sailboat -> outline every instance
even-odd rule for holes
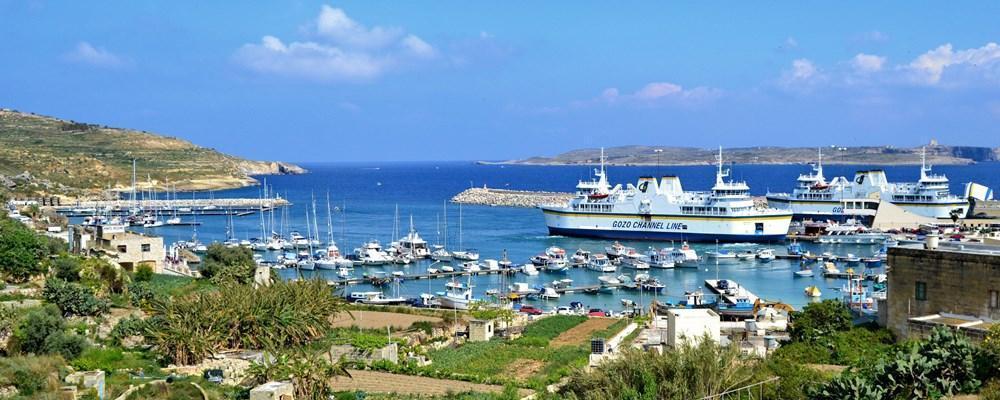
[[[331,208],[330,203],[329,193],[327,193],[327,219],[328,239],[329,243],[326,249],[326,254],[315,261],[316,268],[321,269],[339,269],[338,275],[344,278],[343,272],[347,269],[353,268],[353,262],[347,259],[341,254],[337,245],[334,239]]]
[[[474,249],[467,249],[463,250],[457,251],[452,252],[452,256],[455,260],[468,261],[477,261],[479,258],[479,253]],[[462,214],[462,206],[463,205],[459,204],[459,248],[463,248],[463,241],[462,237],[463,233],[462,224],[463,219]]]
[[[452,253],[447,250],[447,244],[448,234],[447,230],[448,226],[447,213],[447,203],[444,203],[443,207],[444,223],[444,230],[443,241],[439,239],[442,244],[432,246],[433,248],[430,254],[430,258],[435,261],[444,262],[452,261]],[[440,235],[440,228],[439,230],[439,237]]]

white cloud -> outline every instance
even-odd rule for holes
[[[704,87],[698,87],[686,89],[680,85],[669,82],[651,82],[632,93],[624,94],[617,88],[605,88],[597,98],[587,101],[578,101],[573,103],[574,106],[583,106],[598,103],[631,103],[651,105],[666,102],[673,102],[679,104],[693,104],[697,102],[712,100],[722,95],[721,90]]]
[[[374,79],[391,70],[423,60],[434,58],[438,51],[431,45],[414,34],[407,34],[401,28],[374,26],[370,28],[352,19],[341,9],[323,5],[315,21],[305,27],[305,34],[314,40],[292,41],[286,43],[275,36],[264,36],[259,43],[247,43],[237,50],[234,59],[242,65],[257,72],[329,82],[346,81],[366,81]]]
[[[118,68],[127,66],[131,63],[127,58],[117,55],[103,48],[94,46],[88,42],[83,41],[78,43],[74,49],[66,54],[66,58],[71,61],[97,67],[110,68]]]
[[[969,78],[976,79],[977,77],[997,81],[1000,76],[1000,46],[992,42],[982,47],[955,51],[950,43],[942,45],[919,56],[910,63],[901,68],[910,72],[911,79],[917,83],[927,85],[937,85],[941,83],[945,73],[954,70],[957,74],[967,76],[956,76],[956,79]]]
[[[791,68],[783,71],[778,83],[780,86],[790,90],[808,90],[817,85],[827,80],[827,76],[810,60],[803,58],[792,60]]]
[[[861,53],[859,53],[851,60],[851,64],[857,72],[866,73],[881,71],[886,60],[886,57]]]

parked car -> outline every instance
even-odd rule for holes
[[[544,314],[542,310],[536,307],[529,305],[524,305],[520,308],[520,312],[525,313],[531,315],[539,315]]]
[[[573,310],[569,307],[567,306],[559,306],[556,310],[556,314],[559,315],[569,315],[573,314]]]
[[[604,311],[598,308],[591,308],[588,312],[587,316],[596,317],[602,317],[606,316],[606,315]]]

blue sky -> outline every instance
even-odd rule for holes
[[[372,2],[195,2],[111,1],[95,3],[0,0],[0,106],[78,120],[158,132],[245,157],[294,161],[421,160],[505,159],[557,153],[574,148],[636,144],[708,147],[770,145],[916,145],[934,138],[948,144],[1000,146],[1000,3],[994,2],[796,2],[738,3],[692,2]]]

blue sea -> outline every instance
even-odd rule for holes
[[[399,234],[406,234],[411,214],[417,231],[431,244],[444,241],[444,210],[447,206],[447,228],[449,248],[457,249],[459,241],[459,205],[446,203],[454,195],[471,186],[572,192],[578,180],[591,178],[592,166],[536,166],[480,165],[469,162],[372,162],[364,163],[305,164],[309,174],[265,177],[268,186],[294,204],[288,210],[288,229],[306,233],[306,212],[316,198],[322,240],[327,240],[326,200],[328,192],[333,209],[334,237],[343,253],[348,254],[368,240],[377,239],[387,245],[393,237],[394,213],[399,206]],[[535,209],[477,206],[462,206],[462,247],[479,249],[482,259],[499,259],[505,249],[513,262],[520,264],[552,245],[565,248],[569,254],[580,248],[602,253],[608,241],[548,236],[541,211]],[[698,269],[653,270],[649,271],[668,287],[658,300],[676,302],[683,299],[684,292],[702,288],[705,279],[733,279],[763,298],[782,301],[799,308],[811,300],[803,295],[804,287],[818,285],[826,298],[837,298],[845,280],[793,277],[798,264],[777,259],[769,264],[743,263],[719,266],[711,265]],[[608,168],[609,178],[616,183],[635,182],[640,175],[679,175],[686,190],[708,190],[714,182],[715,168],[707,166],[617,166]],[[762,195],[768,191],[791,191],[797,176],[810,170],[808,165],[733,165],[732,178],[748,182],[754,195]],[[541,285],[557,279],[572,278],[575,285],[597,284],[597,272],[576,268],[567,274],[541,272],[538,276],[519,275],[503,278],[493,275],[473,278],[477,297],[515,281]],[[934,172],[948,175],[953,192],[961,194],[965,182],[974,181],[995,189],[1000,187],[1000,163],[979,163],[971,166],[937,166]],[[532,301],[546,309],[578,300],[591,307],[621,310],[621,297],[639,301],[640,293],[621,291],[613,295],[567,294],[557,301]],[[891,181],[916,181],[920,166],[851,166],[829,165],[824,167],[827,178],[844,175],[850,178],[857,169],[883,168]],[[198,238],[203,242],[226,239],[226,217],[199,217]],[[444,290],[444,279],[402,282],[400,294],[411,297]],[[849,253],[867,257],[879,249],[874,246],[820,245],[806,244],[806,249],[843,255]],[[235,235],[241,239],[260,236],[260,218],[257,214],[234,218]],[[231,190],[181,194],[177,197],[259,197],[261,186]],[[148,230],[169,242],[191,239],[195,227],[162,227]],[[409,273],[424,273],[428,262],[383,268],[356,268],[354,272],[403,270]],[[669,242],[623,242],[644,252],[650,246],[671,246]],[[336,280],[335,271],[302,272],[306,278],[317,274]],[[715,244],[692,244],[699,254],[715,248]],[[299,271],[287,269],[279,272],[286,278],[298,277]],[[366,284],[344,288],[345,291],[372,290]],[[768,244],[780,254],[786,252],[784,243]],[[728,244],[729,249],[753,248],[760,245]],[[644,292],[641,301],[647,304],[651,296]]]

